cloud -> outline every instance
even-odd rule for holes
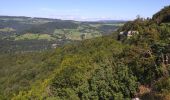
[[[114,18],[106,17],[105,16],[99,17],[94,17],[96,18],[91,17],[83,16],[76,14],[69,14],[71,15],[65,14],[51,14],[47,16],[46,17],[58,19],[68,20],[72,20],[83,21],[91,21],[104,20],[116,20]]]
[[[42,7],[44,8],[39,8],[34,14],[34,15],[38,15],[38,17],[42,17],[53,18],[59,19],[70,20],[75,20],[80,19],[79,14],[80,10],[78,9],[68,9],[70,10],[64,9],[65,10],[61,9],[55,9],[47,7]]]
[[[59,19],[70,20],[85,21],[90,21],[105,20],[113,20],[120,19],[120,17],[114,16],[115,17],[101,16],[97,17],[89,15],[90,16],[85,16],[81,15],[82,13],[83,12],[79,9],[56,9],[48,7],[42,7],[44,8],[40,8],[35,15],[39,15],[41,17],[54,18]]]
[[[38,8],[40,9],[30,12],[32,13],[27,13],[28,16],[33,17],[39,17],[52,18],[57,19],[70,20],[85,21],[90,21],[105,20],[112,20],[125,19],[118,16],[112,16],[114,17],[106,16],[101,16],[95,17],[95,16],[91,14],[92,15],[81,15],[82,13],[83,12],[79,9],[69,9],[71,10],[66,9],[62,10],[64,9],[59,10],[61,9],[56,9],[48,7],[44,7],[42,8]]]
[[[40,12],[53,13],[76,13],[80,12],[80,9],[63,9],[65,10],[61,9],[56,9],[47,7],[43,7],[45,8],[41,8],[37,10]]]

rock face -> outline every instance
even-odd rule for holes
[[[132,100],[141,100],[138,98],[132,98]]]
[[[135,30],[131,30],[127,31],[121,31],[118,36],[118,40],[121,40],[124,36],[128,38],[129,38],[137,34],[139,34],[139,32]]]
[[[134,30],[129,30],[131,31],[124,32],[120,32],[119,35],[124,35],[128,37],[130,37],[136,34],[139,34],[139,32]]]

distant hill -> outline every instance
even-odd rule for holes
[[[54,31],[55,28],[77,28],[78,25],[74,22],[76,21],[67,21],[56,19],[40,18],[25,17],[7,16],[0,16],[0,26],[1,30],[3,28],[9,27],[12,28],[16,30],[16,33],[23,34],[26,32],[30,32],[32,31],[36,33],[51,33],[49,32]]]
[[[97,21],[95,22],[85,22],[69,20],[52,19],[48,18],[24,17],[26,16],[0,16],[0,40],[4,45],[0,45],[0,51],[2,52],[6,52],[10,49],[9,53],[10,52],[19,50],[20,51],[30,51],[34,50],[38,51],[45,50],[51,48],[53,44],[54,45],[61,46],[68,43],[82,40],[87,39],[98,37],[111,34],[124,24],[125,23],[120,21],[106,22]],[[28,47],[30,48],[28,50],[27,46]],[[16,49],[11,49],[11,48],[15,48]]]
[[[16,33],[20,35],[21,34],[29,33],[38,34],[53,34],[56,29],[78,29],[80,28],[84,30],[92,29],[91,31],[92,33],[90,34],[93,34],[92,30],[93,31],[99,31],[97,32],[103,35],[106,34],[110,34],[110,33],[115,31],[119,26],[118,24],[123,23],[125,22],[119,21],[111,21],[105,22],[107,21],[88,22],[81,22],[69,20],[64,20],[56,19],[44,18],[28,17],[20,16],[22,17],[14,16],[0,16],[0,29],[4,29],[9,28],[13,29],[14,31],[11,32],[7,31],[0,31],[1,34],[7,33],[6,34],[12,33]],[[103,29],[102,25],[103,25],[107,28],[111,28],[111,32],[109,31],[102,31]],[[85,33],[81,33],[81,32],[78,34],[87,34]],[[102,27],[101,31],[100,28],[100,27]],[[107,23],[107,27],[106,25]],[[113,27],[110,27],[111,26]]]
[[[97,22],[108,23],[115,23],[113,24],[117,23],[119,24],[122,23],[126,23],[128,21],[124,20],[100,20]]]

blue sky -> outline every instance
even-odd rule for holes
[[[165,6],[170,5],[170,0],[0,0],[1,1],[0,6],[0,15],[19,16],[41,17],[56,18],[62,19],[81,20],[111,20],[109,19],[116,20],[133,20],[138,15],[142,16],[143,17],[150,17],[155,13]]]

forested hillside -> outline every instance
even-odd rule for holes
[[[169,18],[158,23],[154,16],[150,19],[146,19],[138,17],[136,20],[128,22],[117,31],[110,35],[106,36],[98,37],[91,39],[84,39],[80,42],[66,44],[51,51],[35,52],[29,52],[5,54],[3,52],[0,56],[0,99],[5,100],[11,99],[14,100],[130,100],[135,97],[138,97],[143,100],[169,100],[170,96],[170,76],[169,78],[170,70],[170,31]],[[161,13],[164,9],[169,10],[170,8],[165,7],[165,8],[156,14]],[[157,18],[163,16],[160,14]],[[116,35],[118,39],[114,39]],[[167,14],[161,18],[164,18]]]
[[[159,12],[153,15],[153,20],[158,23],[163,23],[170,22],[170,6],[167,6],[164,8]]]

